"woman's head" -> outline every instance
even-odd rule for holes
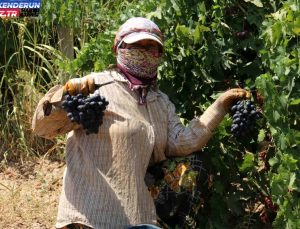
[[[124,47],[124,43],[127,44],[132,44],[136,43],[141,44],[145,46],[155,43],[162,49],[163,43],[163,34],[155,23],[148,19],[140,17],[135,17],[126,21],[119,29],[116,35],[113,48],[116,53],[119,47]]]
[[[117,55],[117,60],[118,68],[122,70],[126,74],[136,78],[147,79],[155,79],[157,75],[157,69],[160,63],[163,49],[163,37],[161,32],[156,24],[150,20],[145,18],[138,17],[136,18],[132,18],[126,21],[120,28],[116,35],[114,46],[114,50]],[[143,83],[146,84],[145,80]]]

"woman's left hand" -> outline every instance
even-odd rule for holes
[[[223,107],[226,112],[229,112],[230,108],[234,105],[233,104],[239,100],[243,99],[247,99],[251,98],[251,94],[250,92],[240,88],[233,88],[235,89],[231,89],[223,93],[217,100],[218,103]]]

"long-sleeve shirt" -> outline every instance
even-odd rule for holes
[[[56,227],[60,228],[71,223],[80,223],[97,229],[116,228],[126,228],[130,225],[142,223],[156,223],[156,217],[154,204],[145,184],[144,178],[149,161],[156,162],[164,160],[168,156],[179,156],[186,155],[201,149],[212,136],[212,130],[199,118],[195,118],[186,126],[182,125],[179,118],[175,112],[175,108],[166,95],[159,90],[149,90],[147,97],[146,105],[138,105],[139,98],[137,93],[129,89],[125,78],[118,71],[112,70],[99,73],[93,73],[88,76],[94,78],[96,85],[107,84],[97,89],[94,93],[104,96],[109,102],[98,134],[86,135],[84,130],[77,124],[72,123],[68,118],[65,111],[59,106],[62,99],[63,87],[58,85],[50,89],[48,93],[41,99],[34,114],[32,126],[37,135],[47,138],[52,138],[59,134],[68,133],[66,145],[66,169],[64,174],[62,191],[59,203]],[[50,115],[45,115],[45,104],[46,100],[53,105]],[[222,120],[223,114],[217,119]],[[218,116],[215,112],[213,115]]]

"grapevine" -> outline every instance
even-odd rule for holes
[[[98,133],[99,127],[103,121],[104,112],[106,108],[109,103],[103,96],[99,95],[93,95],[85,98],[82,94],[79,94],[72,96],[69,94],[67,94],[64,99],[62,103],[62,108],[67,112],[67,116],[71,121],[79,124],[86,130],[86,134]]]

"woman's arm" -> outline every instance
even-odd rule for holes
[[[187,155],[193,152],[200,150],[204,146],[205,146],[212,136],[214,130],[221,122],[233,103],[238,99],[241,99],[249,96],[245,90],[241,89],[231,89],[222,94],[203,114],[199,117],[194,118],[187,126],[182,125],[178,116],[175,111],[175,106],[167,98],[168,110],[168,142],[166,154],[168,156],[180,156]]]
[[[170,102],[168,110],[169,121],[168,124],[168,145],[166,153],[166,156],[181,156],[188,155],[192,153],[201,149],[209,141],[213,134],[213,130],[217,124],[221,122],[226,113],[217,114],[213,112],[211,107],[207,109],[203,115],[199,118],[197,117],[189,122],[188,126],[184,126],[175,112],[175,106]]]
[[[33,132],[42,137],[50,139],[58,135],[63,134],[80,127],[80,125],[71,122],[67,116],[67,112],[63,110],[60,105],[63,96],[64,86],[58,85],[51,88],[39,102],[35,111],[32,121],[32,126]]]

